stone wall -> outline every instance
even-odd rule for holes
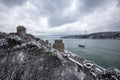
[[[18,26],[17,29],[17,34],[20,36],[25,36],[26,34],[26,28],[23,26]]]
[[[54,45],[53,43],[53,48],[54,48],[59,51],[62,52],[64,52],[64,42],[63,44],[62,40],[55,40]]]

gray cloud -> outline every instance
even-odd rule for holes
[[[81,7],[82,11],[89,13],[88,12],[92,11],[97,8],[104,5],[107,0],[82,0],[82,2],[83,6]]]
[[[94,32],[92,31],[97,32],[112,31],[120,31],[120,22],[118,21],[116,22],[105,25],[96,27],[91,31],[89,32],[92,33]]]
[[[117,31],[119,31],[120,29],[120,21],[116,21],[118,22],[115,22],[111,24],[107,25],[107,27],[105,26],[103,27],[106,27],[106,30]]]
[[[88,30],[88,32],[92,32],[102,30],[100,31],[109,30],[120,30],[120,23],[119,25],[120,19],[119,20],[120,13],[119,5],[120,7],[120,0],[0,0],[0,28],[1,28],[0,30],[7,31],[7,29],[9,29],[8,31],[15,31],[15,27],[18,25],[22,25],[27,26],[27,28],[36,30],[40,30],[44,32],[49,32],[52,34],[62,34],[67,32],[69,34],[71,33],[76,34],[82,32],[84,31],[82,30]],[[69,33],[68,31],[69,29]]]
[[[120,0],[117,0],[117,6],[119,6],[120,8]]]
[[[73,14],[72,10],[71,12],[69,13],[74,15],[70,15],[66,16],[62,15],[62,14],[65,9],[70,7],[70,5],[75,1],[73,0],[74,1],[70,0],[59,0],[61,1],[57,0],[51,0],[53,1],[49,0],[42,0],[40,1],[42,4],[42,6],[44,10],[43,14],[48,16],[49,24],[50,26],[54,27],[62,25],[73,22],[77,21],[79,18],[82,18],[82,16],[88,14],[93,11],[97,8],[103,6],[106,2],[108,0],[75,0],[77,1],[76,6],[79,8],[76,13]],[[81,6],[81,2],[82,4],[84,6]],[[40,5],[39,7],[41,7]]]
[[[19,6],[23,5],[26,0],[1,0],[1,2],[5,5],[9,7]]]
[[[70,19],[70,17],[66,17],[62,15],[62,13],[64,10],[66,8],[70,6],[72,2],[72,0],[41,0],[37,3],[35,3],[35,7],[36,6],[41,9],[40,13],[42,14],[40,15],[47,16],[48,17],[49,25],[52,26],[52,27],[61,25],[66,23],[71,22],[75,19],[74,18]],[[41,4],[38,4],[39,3]]]

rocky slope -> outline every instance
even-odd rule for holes
[[[44,41],[31,35],[27,34],[26,36],[22,37],[19,36],[15,33],[5,34],[7,33],[0,33],[0,80],[91,80],[95,79],[112,80],[119,80],[120,78],[120,73],[119,71],[114,69],[114,70],[111,69],[106,71],[107,74],[103,73],[104,72],[99,73],[97,77],[94,77],[89,74],[85,74],[82,70],[83,69],[78,70],[78,66],[74,63],[69,60],[56,50],[48,46],[48,44]]]

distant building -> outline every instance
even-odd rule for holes
[[[17,34],[20,36],[25,36],[26,34],[26,28],[23,26],[18,26],[17,29]]]
[[[63,44],[62,40],[55,40],[54,45],[53,43],[53,48],[54,48],[60,52],[64,52],[64,42]]]

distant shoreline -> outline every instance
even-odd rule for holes
[[[104,39],[102,40],[109,39],[116,40],[120,40],[120,31],[116,32],[104,32],[94,33],[82,35],[71,35],[60,37],[65,39],[65,38],[69,39],[68,38],[81,39],[102,39],[100,40]]]
[[[90,40],[120,40],[120,39],[112,39],[108,38],[104,39],[96,39],[84,38],[64,38],[60,37],[63,39],[77,39]]]

